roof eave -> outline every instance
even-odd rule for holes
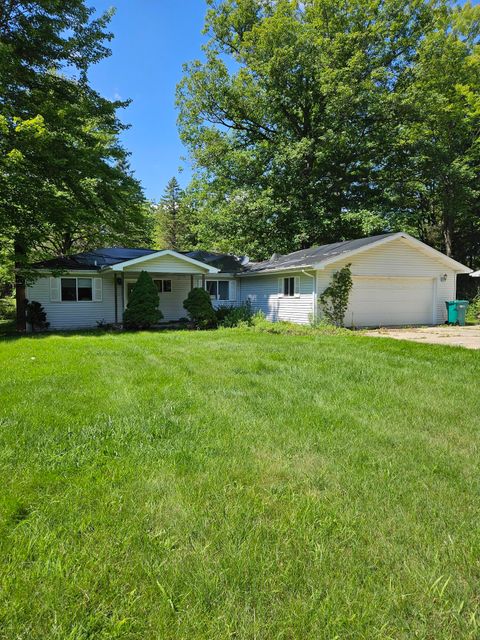
[[[162,256],[169,255],[188,263],[199,267],[209,273],[215,274],[221,271],[217,268],[195,259],[191,258],[173,250],[162,250],[157,252],[149,254],[115,264],[104,267],[101,271],[106,271],[123,272],[126,267],[134,266]]]

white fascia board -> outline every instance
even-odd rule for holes
[[[154,259],[164,256],[171,256],[193,265],[197,266],[202,269],[207,271],[209,273],[219,273],[221,270],[172,250],[163,250],[116,264],[116,265],[105,267],[102,271],[123,271],[125,267],[133,266]]]
[[[306,270],[314,271],[317,267],[310,265],[298,265],[289,267],[266,269],[260,271],[254,272],[247,272],[239,274],[237,277],[250,277],[266,275],[271,275],[295,272],[302,272]]]
[[[471,272],[470,275],[472,277],[480,277],[480,269],[479,271]]]
[[[65,269],[57,268],[59,269],[49,268],[50,269],[44,268],[39,269],[32,269],[40,274],[46,274],[50,275],[53,273],[57,272],[61,274],[61,277],[65,277],[65,275],[73,275],[78,276],[79,274],[92,275],[97,275],[97,276],[101,275],[101,271],[97,270],[84,270],[78,269],[80,270]]]

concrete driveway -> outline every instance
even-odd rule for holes
[[[471,349],[480,349],[480,325],[462,327],[441,325],[433,327],[403,328],[384,328],[366,331],[365,335],[376,337],[388,337],[396,339],[408,340],[426,343],[447,345],[454,346],[460,346]]]

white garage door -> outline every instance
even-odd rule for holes
[[[427,324],[433,324],[433,278],[393,278],[364,277],[354,276],[352,289],[350,295],[349,306],[345,318],[345,326],[381,326]]]

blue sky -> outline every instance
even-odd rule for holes
[[[123,136],[124,145],[131,153],[131,166],[142,183],[148,198],[159,200],[167,181],[176,174],[181,184],[185,186],[189,178],[188,164],[180,160],[186,152],[179,139],[176,123],[175,88],[182,75],[182,63],[201,56],[201,46],[206,38],[201,34],[207,7],[203,0],[92,0],[91,4],[100,12],[114,6],[117,12],[109,26],[115,37],[111,44],[112,56],[94,67],[89,75],[92,86],[107,98],[132,99],[132,104],[120,114],[122,121],[132,126]],[[179,166],[185,167],[184,173],[179,174]]]

